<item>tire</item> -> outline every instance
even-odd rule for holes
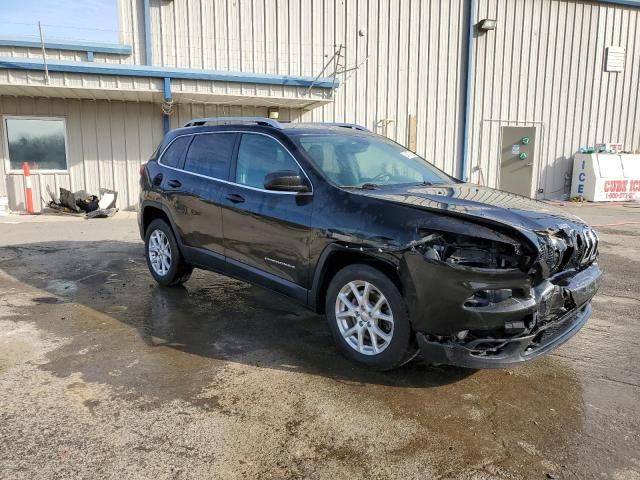
[[[183,259],[171,227],[163,219],[155,219],[150,224],[145,233],[145,254],[149,270],[154,279],[161,285],[170,286],[180,285],[189,279],[193,271],[193,267],[185,263]],[[164,257],[165,262],[159,260],[159,251],[163,252],[160,256]]]
[[[406,304],[396,285],[382,272],[368,265],[356,264],[345,267],[339,271],[330,282],[325,303],[325,311],[330,330],[341,354],[352,361],[373,369],[383,371],[397,368],[415,357],[417,351],[413,337]],[[355,296],[354,287],[362,300],[368,291],[368,301],[361,301]],[[381,305],[376,312],[373,308]]]

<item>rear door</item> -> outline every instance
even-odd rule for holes
[[[159,186],[163,194],[165,206],[169,209],[171,218],[175,227],[177,227],[177,235],[182,242],[183,236],[181,225],[183,220],[180,208],[181,203],[180,200],[184,194],[183,189],[187,183],[186,179],[187,175],[181,169],[187,149],[192,139],[192,135],[187,135],[178,137],[172,141],[164,151],[158,161],[158,163],[162,168],[161,173],[157,174],[152,180],[153,186]]]
[[[225,186],[225,191],[222,197],[225,253],[229,266],[238,268],[240,276],[243,270],[252,281],[260,283],[255,277],[256,271],[266,273],[266,278],[274,278],[306,287],[308,271],[310,223],[314,195],[310,193],[277,192],[264,189],[265,176],[270,173],[283,170],[303,171],[294,158],[282,144],[271,136],[255,133],[242,133],[237,150],[236,164],[231,173],[231,183]]]
[[[185,245],[205,250],[220,259],[224,257],[224,249],[222,231],[222,214],[220,200],[224,184],[228,179],[234,151],[238,137],[237,133],[217,132],[194,134],[180,169],[174,172],[176,178],[167,179],[166,188],[174,191],[172,208],[175,222]]]

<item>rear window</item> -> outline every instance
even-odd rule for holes
[[[161,162],[163,165],[175,168],[179,166],[180,161],[189,142],[192,137],[180,137],[170,144],[170,145],[165,151],[162,157]]]
[[[215,133],[207,134],[195,135],[187,154],[184,166],[184,170],[214,178],[227,180],[228,173],[237,135],[233,133]]]

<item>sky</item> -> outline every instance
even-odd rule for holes
[[[27,39],[39,40],[37,22],[41,21],[45,40],[60,40],[84,42],[113,43],[119,43],[117,4],[117,0],[0,0],[0,37],[23,37]]]

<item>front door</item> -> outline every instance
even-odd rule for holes
[[[499,188],[505,191],[522,195],[527,197],[531,197],[534,162],[536,131],[536,127],[518,127],[506,126],[501,129],[502,146],[501,147],[500,170],[500,179]]]
[[[306,288],[308,273],[310,226],[313,198],[312,194],[269,191],[264,189],[265,176],[269,173],[282,170],[302,171],[300,167],[285,147],[271,136],[254,133],[243,133],[238,148],[235,168],[232,168],[231,183],[226,186],[222,196],[225,255],[230,266],[245,270],[252,279],[260,283],[254,275],[264,276],[278,282],[295,284]]]

